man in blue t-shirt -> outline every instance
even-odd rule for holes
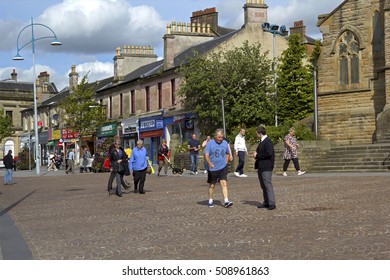
[[[228,198],[227,176],[228,172],[228,168],[227,164],[229,160],[230,152],[227,141],[224,140],[224,134],[222,129],[217,129],[213,140],[209,141],[204,151],[204,157],[208,164],[209,168],[208,177],[207,181],[209,184],[209,201],[208,203],[209,207],[213,207],[213,197],[215,189],[215,185],[219,180],[221,187],[224,198],[224,207],[227,208],[233,205],[233,204]]]

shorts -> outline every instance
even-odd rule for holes
[[[210,171],[206,174],[208,174],[207,183],[211,184],[215,184],[221,180],[223,180],[227,181],[228,170],[228,166],[225,166],[223,169],[215,171]]]

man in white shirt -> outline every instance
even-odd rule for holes
[[[239,162],[235,170],[234,174],[238,177],[247,177],[247,175],[243,172],[245,161],[245,155],[248,154],[246,145],[245,140],[245,129],[241,127],[239,134],[235,137],[234,148],[235,152],[239,159]]]

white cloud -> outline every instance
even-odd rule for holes
[[[52,6],[45,10],[38,20],[48,25],[54,30],[63,44],[62,51],[72,51],[80,53],[93,53],[114,52],[116,47],[124,45],[154,45],[161,42],[162,35],[165,30],[165,23],[155,9],[149,6],[140,6],[134,7],[129,5],[128,1],[122,0],[97,0],[91,1],[69,0],[64,0],[62,3]]]

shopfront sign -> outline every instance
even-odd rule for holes
[[[98,137],[106,137],[113,136],[117,135],[117,123],[108,123],[102,126],[98,129]]]
[[[143,131],[158,130],[163,129],[164,125],[162,116],[157,116],[159,117],[151,117],[143,119],[140,119],[140,129],[141,133]]]

